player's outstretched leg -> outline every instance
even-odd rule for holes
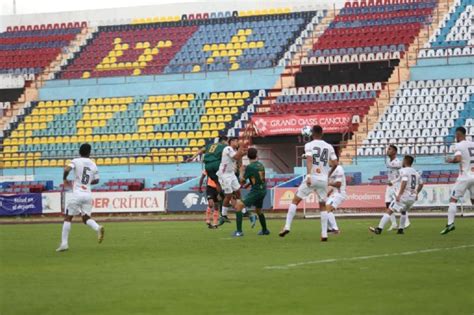
[[[62,228],[61,242],[60,246],[56,249],[57,252],[61,252],[66,251],[69,249],[68,246],[68,239],[71,228],[72,216],[65,216]]]
[[[385,226],[388,222],[390,220],[390,216],[393,212],[390,210],[388,210],[382,217],[379,223],[378,227],[369,227],[369,230],[374,233],[377,234],[381,234]]]
[[[326,242],[328,239],[328,219],[329,221],[328,211],[327,211],[325,202],[320,202],[320,209],[323,209],[320,214],[321,218],[321,240],[322,242]]]
[[[398,234],[404,234],[404,230],[406,227],[407,217],[407,213],[408,212],[405,211],[401,212],[400,222],[399,227],[397,233]]]
[[[288,211],[286,218],[286,222],[284,228],[280,231],[279,235],[280,237],[284,237],[288,234],[290,233],[291,225],[295,215],[296,215],[297,206],[301,200],[299,197],[295,196],[292,202],[289,206]]]
[[[457,210],[457,206],[456,204],[457,200],[451,197],[450,202],[448,209],[448,221],[446,227],[439,233],[442,235],[448,234],[450,232],[455,230],[455,228],[454,223]]]
[[[105,233],[105,229],[104,227],[100,225],[88,215],[83,215],[82,217],[84,224],[88,225],[90,228],[94,230],[97,234],[98,243],[102,243]]]
[[[396,217],[395,213],[392,213],[390,216],[391,225],[388,230],[388,231],[397,230],[398,228]]]
[[[243,218],[243,214],[242,211],[244,207],[244,205],[241,200],[237,200],[235,201],[236,217],[236,230],[233,234],[234,237],[239,237],[244,236],[242,229]]]
[[[261,231],[259,231],[258,235],[270,235],[270,232],[267,227],[266,220],[265,216],[261,208],[257,208],[256,210],[261,227]]]

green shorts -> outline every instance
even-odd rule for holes
[[[220,166],[220,161],[216,161],[214,162],[206,163],[205,166],[205,170],[207,174],[208,177],[212,179],[215,183],[219,183],[218,177],[217,174],[218,171]]]
[[[262,209],[264,201],[266,194],[266,190],[262,190],[264,191],[250,191],[248,195],[247,194],[243,202],[246,207],[249,208],[253,206],[254,206],[258,209]]]

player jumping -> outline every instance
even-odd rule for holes
[[[91,218],[92,202],[92,195],[90,186],[99,183],[98,169],[95,163],[89,158],[92,147],[88,144],[81,144],[79,151],[81,158],[73,159],[69,165],[64,168],[63,179],[65,187],[69,187],[70,183],[67,178],[71,170],[74,170],[74,180],[72,197],[69,200],[65,212],[62,230],[62,237],[61,244],[56,251],[60,252],[68,250],[68,238],[71,227],[71,223],[74,215],[81,215],[83,222],[94,230],[97,234],[98,242],[101,243],[104,237],[104,227],[99,225]]]
[[[338,209],[341,204],[343,203],[346,198],[346,180],[344,170],[342,166],[338,165],[329,178],[328,187],[329,185],[328,199],[326,203],[326,210],[328,213],[328,231],[339,235],[340,231],[336,221],[333,211]]]
[[[219,211],[219,193],[217,190],[217,183],[215,182],[208,176],[206,171],[203,171],[199,184],[199,192],[202,193],[202,184],[207,177],[206,190],[206,194],[208,202],[208,206],[206,210],[206,223],[209,229],[214,229],[218,227]],[[213,210],[213,222],[211,225],[211,213]]]
[[[319,199],[319,203],[321,211],[321,241],[327,241],[328,212],[326,210],[326,203],[328,184],[328,175],[334,171],[338,164],[336,155],[333,146],[322,140],[323,134],[323,128],[317,125],[312,128],[312,136],[313,140],[305,145],[305,151],[307,171],[306,177],[299,187],[292,202],[289,207],[286,219],[286,223],[283,229],[279,234],[280,238],[290,233],[291,225],[297,209],[298,204],[312,193],[315,192]]]
[[[395,198],[396,195],[395,186],[399,180],[399,172],[402,167],[402,163],[397,156],[398,149],[394,144],[388,146],[387,152],[387,156],[389,159],[386,164],[387,168],[388,181],[385,193],[385,202],[387,210],[388,210],[391,203]],[[391,217],[390,215],[391,225],[389,231],[398,229],[395,213],[392,213]],[[405,228],[407,228],[410,224],[409,220],[407,215],[407,220]]]
[[[469,191],[472,205],[474,205],[474,142],[466,140],[466,130],[463,126],[456,129],[456,139],[458,143],[455,146],[455,153],[453,158],[449,158],[445,161],[448,163],[460,163],[460,172],[453,189],[448,210],[448,222],[445,228],[440,232],[443,235],[455,230],[454,222],[457,210],[457,201],[465,196],[466,191]]]
[[[222,211],[220,220],[224,222],[229,220],[227,216],[229,210],[231,206],[231,201],[234,193],[238,194],[241,186],[239,181],[235,173],[236,167],[236,161],[241,159],[245,155],[245,151],[243,146],[239,147],[239,143],[238,138],[233,138],[229,139],[229,145],[224,148],[222,152],[222,157],[217,175],[222,190],[225,195],[223,202]]]
[[[237,200],[235,205],[236,211],[236,219],[237,229],[234,235],[237,236],[243,236],[242,226],[243,216],[242,211],[245,207],[249,208],[255,205],[255,207],[262,229],[257,235],[269,235],[270,231],[267,229],[265,217],[262,210],[264,201],[266,194],[265,171],[264,165],[257,160],[257,150],[254,148],[250,148],[247,153],[250,163],[245,169],[244,173],[241,172],[241,183],[245,184],[248,179],[252,187],[249,193],[246,197],[243,202],[241,200]]]
[[[403,160],[403,167],[400,171],[400,180],[397,184],[397,193],[395,198],[391,203],[387,211],[380,220],[378,227],[369,227],[370,231],[376,234],[381,234],[386,224],[390,219],[390,217],[395,211],[401,213],[400,222],[397,234],[404,234],[404,230],[406,227],[407,213],[412,207],[418,198],[418,195],[423,187],[423,183],[420,174],[412,167],[414,160],[413,156],[406,155]]]

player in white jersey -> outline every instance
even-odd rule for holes
[[[449,158],[445,161],[448,163],[460,163],[460,172],[453,189],[448,210],[448,222],[446,227],[441,232],[442,235],[446,234],[455,229],[454,222],[457,210],[457,202],[464,197],[466,191],[469,191],[471,202],[474,206],[474,142],[466,140],[466,130],[463,126],[456,129],[456,139],[458,143],[455,146],[455,153],[453,158]]]
[[[231,203],[234,193],[238,195],[241,187],[239,180],[236,175],[237,170],[236,162],[241,159],[246,153],[243,145],[239,149],[239,141],[236,137],[229,139],[228,146],[224,148],[219,168],[217,174],[222,191],[225,195],[222,208],[222,216],[220,219],[220,224],[229,220],[227,216],[228,212],[231,207]]]
[[[328,186],[328,178],[338,164],[336,155],[333,146],[322,140],[323,134],[323,128],[317,125],[312,128],[312,135],[313,141],[305,144],[305,151],[307,171],[306,177],[299,187],[289,207],[286,219],[286,223],[279,235],[281,238],[290,233],[291,225],[297,209],[298,204],[305,198],[314,192],[318,196],[321,213],[321,241],[327,241],[327,235],[328,213],[326,209],[326,202]]]
[[[82,215],[83,223],[92,228],[97,233],[98,241],[100,244],[104,237],[104,227],[99,225],[91,218],[92,200],[91,185],[97,184],[99,180],[98,170],[96,164],[89,158],[91,150],[91,146],[87,143],[81,145],[79,150],[80,158],[73,159],[70,164],[64,168],[63,178],[65,187],[70,187],[71,183],[67,179],[70,172],[74,171],[74,181],[72,185],[73,192],[71,198],[69,199],[65,210],[61,244],[57,251],[60,252],[68,250],[68,239],[71,228],[71,223],[74,215]]]
[[[386,208],[389,209],[390,204],[395,198],[396,194],[395,187],[399,180],[399,172],[402,167],[402,163],[397,157],[398,148],[394,144],[388,146],[387,152],[387,156],[390,160],[386,162],[388,179],[385,194],[385,198]],[[398,229],[395,213],[390,216],[391,224],[389,231]],[[407,214],[407,220],[405,228],[411,225]]]
[[[423,183],[420,174],[412,167],[414,159],[411,155],[406,155],[403,160],[403,167],[400,171],[400,180],[396,186],[396,197],[391,203],[388,210],[381,219],[378,227],[369,227],[370,231],[376,234],[381,234],[386,224],[390,219],[390,215],[394,212],[400,212],[401,216],[397,234],[404,234],[404,230],[406,226],[406,215],[418,198],[419,193],[423,187]]]
[[[329,185],[328,199],[326,203],[326,210],[328,213],[328,231],[333,232],[331,233],[339,234],[340,231],[337,224],[333,211],[338,209],[341,204],[343,203],[346,198],[346,179],[344,170],[342,166],[338,165],[329,178],[328,187]]]

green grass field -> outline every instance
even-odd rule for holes
[[[285,240],[276,236],[283,220],[269,220],[272,236],[259,236],[245,223],[245,237],[236,239],[230,237],[235,224],[228,224],[218,230],[209,230],[200,222],[106,223],[106,238],[103,244],[97,244],[94,233],[81,223],[74,224],[71,232],[69,252],[55,253],[60,237],[61,224],[15,225],[0,226],[0,315],[34,314],[316,314],[474,314],[474,219],[457,219],[457,231],[442,237],[439,233],[446,219],[412,219],[412,225],[405,235],[386,232],[379,236],[370,234],[366,228],[379,220],[340,220],[341,235],[331,237],[328,243],[319,242],[319,220],[299,220],[294,222],[292,233]],[[267,269],[270,265],[279,269]]]

